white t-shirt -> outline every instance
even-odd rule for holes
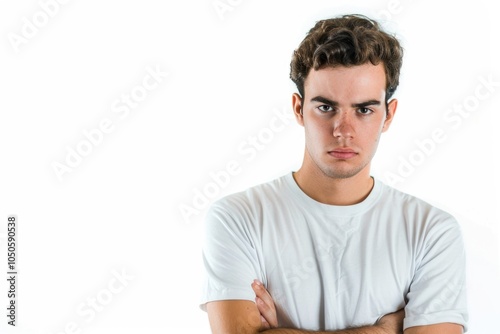
[[[200,306],[204,311],[206,302],[221,300],[256,300],[251,284],[255,278],[261,280],[274,299],[280,327],[310,330],[337,330],[374,324],[380,316],[405,308],[404,328],[446,322],[458,323],[466,328],[468,318],[466,302],[465,261],[464,246],[459,225],[453,217],[421,200],[392,188],[376,180],[369,196],[361,203],[349,206],[336,206],[320,203],[307,196],[297,185],[291,172],[278,179],[220,199],[211,206],[207,216],[203,255],[207,276]]]

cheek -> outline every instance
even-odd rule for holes
[[[367,145],[376,145],[379,141],[380,136],[382,127],[374,126],[367,126],[369,127],[364,127],[359,129],[357,139],[361,142]]]
[[[377,146],[380,140],[381,132],[379,131],[373,131],[373,132],[368,140],[374,145],[372,146]]]
[[[325,122],[308,122],[305,126],[306,136],[309,138],[313,138],[317,140],[318,141],[332,137],[333,130],[329,124],[325,124]]]

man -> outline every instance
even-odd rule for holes
[[[224,198],[213,204],[207,216],[204,255],[207,277],[201,308],[207,311],[213,333],[221,334],[286,333],[399,333],[412,334],[459,334],[466,328],[468,319],[465,296],[465,255],[460,229],[453,217],[421,200],[393,189],[370,176],[370,165],[382,133],[388,130],[396,112],[397,100],[391,98],[398,85],[403,52],[398,40],[382,31],[376,22],[360,15],[349,15],[318,22],[294,53],[291,65],[291,79],[297,84],[298,92],[292,96],[293,110],[297,121],[305,130],[305,153],[301,168],[276,180]]]

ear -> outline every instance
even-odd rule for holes
[[[398,103],[398,101],[397,99],[393,99],[388,103],[387,107],[387,111],[386,118],[383,125],[382,132],[386,132],[389,128],[395,115]]]
[[[296,93],[294,93],[292,97],[292,104],[295,117],[297,121],[300,125],[304,126],[303,116],[302,103],[302,99],[300,95]]]

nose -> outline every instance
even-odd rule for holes
[[[346,112],[342,112],[334,119],[333,130],[333,136],[336,138],[352,138],[354,134],[353,121],[351,118],[353,116],[349,116]]]

